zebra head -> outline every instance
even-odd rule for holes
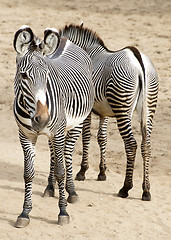
[[[48,55],[53,53],[57,48],[59,40],[59,36],[57,32],[53,29],[49,30],[45,32],[44,41],[41,42],[38,38],[36,38],[31,29],[27,26],[22,26],[16,33],[14,39],[14,49],[16,50],[17,54],[16,62],[17,66],[17,71],[15,80],[17,83],[22,93],[23,100],[23,104],[25,108],[29,114],[31,119],[33,129],[39,132],[47,125],[50,120],[50,115],[48,107],[47,92],[47,85],[49,76],[49,72],[48,62],[44,55]]]

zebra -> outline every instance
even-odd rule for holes
[[[108,117],[115,117],[117,121],[117,125],[121,136],[123,140],[125,148],[127,160],[126,173],[124,183],[118,194],[119,197],[125,198],[128,196],[128,192],[133,186],[133,173],[137,144],[132,131],[132,116],[135,109],[137,110],[140,120],[142,139],[141,148],[141,152],[143,160],[143,166],[144,170],[142,187],[143,189],[142,200],[149,201],[151,198],[149,176],[149,160],[151,152],[150,139],[152,128],[152,121],[156,108],[158,92],[158,75],[150,59],[143,53],[133,46],[129,46],[117,51],[111,51],[105,46],[103,40],[99,37],[97,33],[88,28],[83,27],[83,23],[80,26],[71,24],[59,30],[60,36],[66,36],[68,39],[82,48],[89,54],[93,64],[93,81],[95,88],[95,100],[92,111],[99,116],[99,128],[97,136],[99,147],[100,145],[100,172],[98,176],[98,180],[106,180],[106,167],[105,156],[107,140],[107,129]],[[82,157],[81,168],[76,176],[76,180],[85,180],[85,171],[89,168],[88,163],[88,151],[90,140],[90,135],[91,113],[84,122],[82,142],[83,142],[83,153]]]
[[[66,157],[67,180],[66,189],[69,195],[69,201],[74,201],[77,197],[72,179],[68,179],[72,176],[72,166],[71,162],[74,145],[80,134],[82,127],[82,123],[91,111],[94,101],[94,86],[92,80],[92,63],[90,58],[85,51],[70,41],[65,37],[60,38],[56,29],[46,29],[44,32],[44,40],[42,41],[35,36],[31,28],[25,24],[15,33],[13,45],[17,54],[16,61],[17,69],[14,84],[14,90],[15,96],[13,109],[15,118],[19,129],[19,137],[24,155],[24,170],[25,192],[23,209],[22,213],[18,216],[15,226],[19,228],[27,226],[30,221],[29,214],[32,208],[32,183],[34,176],[35,147],[37,139],[39,135],[47,135],[51,154],[51,170],[55,179],[50,179],[51,181],[57,181],[59,188],[59,207],[58,224],[62,225],[69,222],[69,215],[66,210],[67,202],[65,198],[65,188],[64,184],[65,170],[63,157]],[[45,194],[49,191],[52,189],[46,189]],[[52,187],[52,182],[48,186]]]

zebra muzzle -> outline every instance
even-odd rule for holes
[[[39,131],[46,127],[50,119],[50,117],[48,109],[46,102],[44,106],[38,99],[37,105],[36,112],[34,116],[32,118],[32,127],[37,131]]]

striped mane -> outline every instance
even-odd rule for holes
[[[68,26],[66,25],[65,27],[59,30],[59,35],[62,36],[66,36],[69,40],[73,42],[79,46],[85,49],[86,48],[88,48],[94,45],[99,45],[105,49],[109,51],[105,45],[104,44],[103,40],[99,37],[97,33],[92,31],[91,29],[82,27],[82,25],[77,25],[71,24]]]
[[[35,51],[37,48],[37,50],[41,48],[41,41],[38,37],[34,37],[34,40],[29,44],[29,48],[28,49],[32,51]]]

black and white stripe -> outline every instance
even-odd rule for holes
[[[19,128],[19,136],[24,154],[24,168],[25,194],[23,210],[16,222],[16,227],[23,227],[29,224],[29,213],[32,208],[31,193],[32,195],[32,183],[34,176],[35,145],[37,138],[40,134],[45,134],[49,139],[49,145],[51,153],[51,166],[49,179],[45,194],[54,195],[54,186],[56,179],[59,186],[59,205],[60,211],[58,219],[59,225],[69,221],[69,216],[66,210],[66,204],[64,186],[65,169],[64,166],[64,154],[66,159],[67,179],[66,189],[69,194],[68,201],[75,201],[77,195],[73,184],[72,173],[72,154],[75,143],[80,134],[83,122],[91,111],[94,101],[94,89],[92,79],[92,65],[91,60],[86,52],[76,45],[71,42],[65,37],[59,38],[59,35],[55,29],[46,29],[44,36],[44,42],[35,37],[31,29],[27,26],[22,26],[16,33],[14,39],[14,47],[17,53],[16,64],[17,62],[17,69],[14,86],[15,97],[14,102],[14,115]],[[65,136],[66,130],[68,135]]]
[[[131,123],[134,109],[136,109],[140,117],[141,122],[142,144],[141,148],[144,165],[143,192],[142,200],[150,200],[151,196],[150,193],[149,172],[148,174],[150,151],[150,138],[152,127],[152,120],[155,112],[158,92],[158,77],[155,68],[147,56],[134,47],[127,47],[118,51],[112,51],[108,50],[98,35],[91,30],[82,26],[69,25],[60,30],[60,35],[65,36],[73,42],[84,49],[89,55],[93,63],[93,80],[95,87],[95,102],[93,108],[93,112],[99,115],[100,119],[100,125],[98,135],[98,140],[101,151],[100,173],[97,180],[105,180],[106,178],[105,172],[106,168],[105,159],[105,151],[107,139],[106,131],[107,129],[107,117],[116,117],[119,130],[125,145],[125,149],[127,157],[127,164],[125,181],[123,187],[119,192],[119,197],[128,197],[128,192],[133,186],[132,180],[135,157],[137,145],[136,141],[133,135]],[[80,170],[76,177],[77,180],[85,180],[85,172],[88,168],[88,149],[90,137],[90,123],[91,119],[90,115],[84,123],[83,138],[83,157]]]

